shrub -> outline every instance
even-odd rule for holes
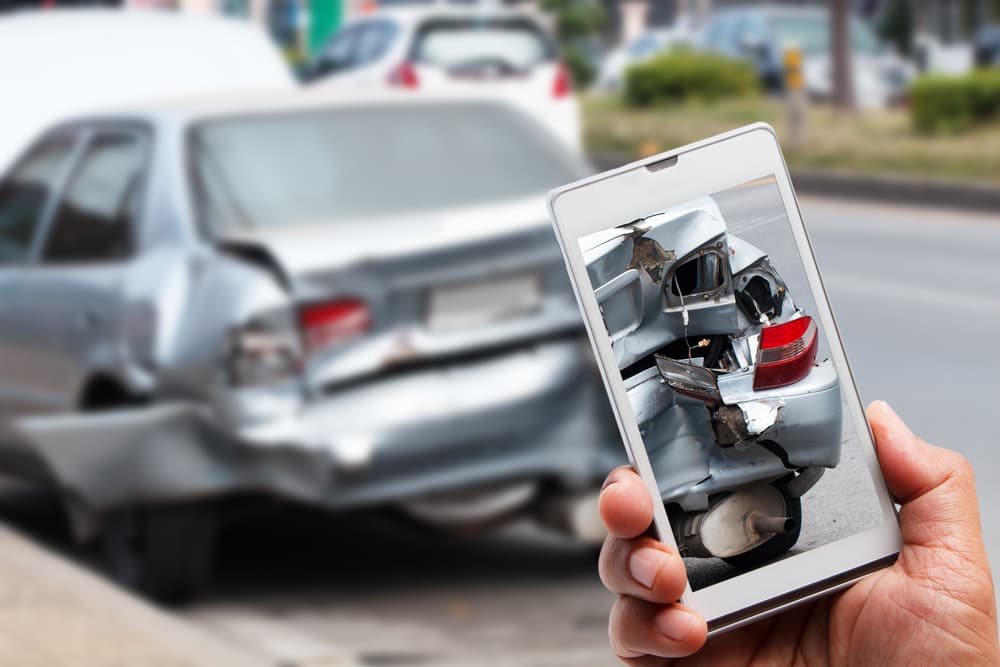
[[[753,95],[760,89],[756,72],[750,64],[720,55],[688,50],[676,50],[659,55],[648,61],[634,65],[625,72],[625,100],[633,106],[646,106],[659,103],[683,102],[693,99],[712,101],[720,98]]]
[[[980,123],[1000,120],[1000,70],[978,70],[962,76],[931,75],[922,77],[915,81],[910,90],[911,118],[916,129],[922,132],[937,133],[962,131]]]
[[[583,49],[577,46],[568,46],[563,50],[562,55],[563,60],[570,73],[574,87],[580,89],[584,89],[590,86],[594,79],[597,73],[595,67],[588,59]]]

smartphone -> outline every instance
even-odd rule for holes
[[[874,444],[775,134],[768,125],[756,124],[655,156],[562,187],[549,194],[550,213],[629,460],[654,496],[654,527],[660,540],[681,552],[689,583],[681,601],[705,614],[713,635],[847,586],[895,560],[902,544],[894,504],[881,476]]]

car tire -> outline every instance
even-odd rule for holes
[[[188,506],[145,508],[118,511],[106,517],[102,524],[100,539],[100,552],[104,568],[109,576],[123,586],[163,603],[176,604],[190,600],[202,590],[210,578],[213,563],[217,521],[210,507],[192,505]]]
[[[757,567],[773,560],[787,552],[795,545],[799,538],[801,530],[802,516],[801,502],[799,498],[793,497],[783,481],[774,485],[781,495],[785,505],[785,516],[795,520],[795,527],[793,531],[786,533],[779,533],[774,535],[760,546],[738,555],[721,559],[727,563],[739,569],[749,569]]]

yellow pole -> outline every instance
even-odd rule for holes
[[[802,70],[802,50],[796,46],[786,47],[783,53],[783,60],[785,79],[786,102],[788,115],[789,141],[795,145],[801,144],[805,139],[806,131],[806,95]]]

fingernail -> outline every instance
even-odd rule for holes
[[[887,401],[880,401],[884,411],[888,417],[896,423],[896,425],[910,435],[913,435],[912,432]]]
[[[666,565],[669,556],[665,552],[651,548],[642,548],[637,550],[630,556],[629,567],[632,578],[647,589],[652,589],[653,584],[660,569]]]
[[[671,609],[659,615],[656,620],[656,625],[659,632],[666,637],[676,642],[681,642],[687,637],[697,620],[693,613],[685,610],[677,609]]]

